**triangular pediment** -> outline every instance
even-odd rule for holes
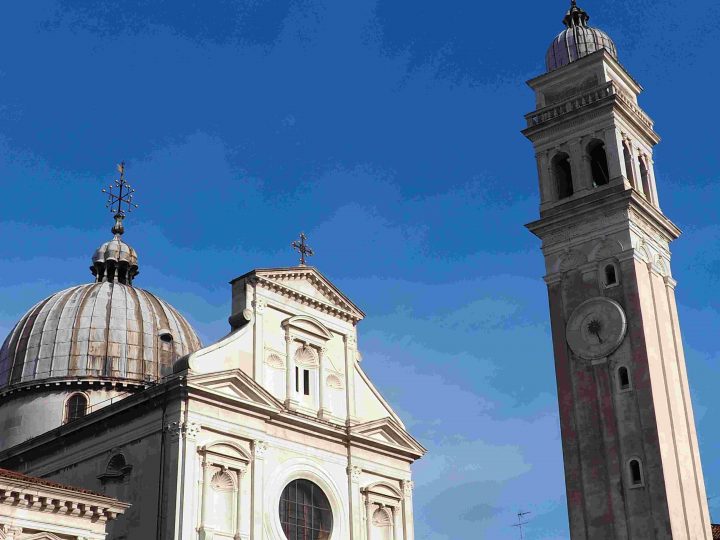
[[[259,269],[252,272],[262,285],[275,290],[321,310],[341,314],[356,322],[364,318],[364,313],[341,292],[324,276],[315,267],[302,266],[298,267],[269,269]]]
[[[206,389],[218,394],[230,397],[236,400],[282,411],[283,407],[278,400],[243,372],[238,369],[199,375],[188,376],[188,384]]]
[[[356,425],[351,428],[351,434],[392,446],[399,447],[421,456],[426,453],[426,449],[395,421],[391,417],[381,419]]]

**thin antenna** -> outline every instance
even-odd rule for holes
[[[517,514],[518,523],[511,526],[519,528],[520,540],[524,540],[523,530],[523,526],[529,523],[529,520],[524,520],[524,516],[528,515],[532,512],[526,511],[528,512],[519,511]]]

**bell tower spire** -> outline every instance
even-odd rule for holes
[[[615,45],[607,34],[588,25],[589,16],[573,2],[563,21],[566,27],[552,42],[546,56],[548,72],[527,82],[536,95],[536,110],[526,116],[527,126],[523,133],[533,144],[539,177],[540,219],[527,226],[542,241],[556,371],[571,538],[575,540],[680,540],[711,540],[709,516],[682,343],[670,263],[670,244],[681,232],[661,211],[651,155],[659,139],[651,120],[637,104],[641,88],[618,62]]]

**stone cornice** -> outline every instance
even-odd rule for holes
[[[546,243],[549,237],[559,233],[566,233],[579,223],[589,223],[596,219],[618,212],[627,212],[629,221],[642,220],[645,225],[658,232],[668,243],[677,238],[682,233],[669,219],[634,190],[628,189],[622,184],[599,189],[594,193],[590,193],[561,205],[556,206],[542,213],[541,219],[527,224],[527,228]]]
[[[105,521],[113,519],[130,507],[130,504],[99,494],[62,485],[39,478],[35,478],[17,474],[9,477],[0,472],[0,504],[23,507],[36,511],[55,514],[59,513],[73,515],[95,521]]]
[[[23,461],[22,453],[43,454],[46,447],[57,445],[57,439],[63,437],[81,436],[89,430],[97,430],[97,425],[109,422],[117,415],[128,414],[141,414],[149,408],[151,402],[190,399],[198,399],[240,413],[262,418],[265,422],[341,444],[362,447],[411,462],[421,457],[425,451],[419,451],[351,432],[352,427],[287,409],[273,398],[273,404],[253,402],[193,383],[193,375],[182,374],[173,377],[162,384],[137,393],[92,413],[74,422],[64,425],[0,452],[0,463]]]

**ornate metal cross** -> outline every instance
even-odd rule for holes
[[[112,184],[106,189],[101,190],[108,195],[106,206],[114,215],[125,216],[125,211],[123,208],[123,203],[128,213],[139,206],[133,202],[135,190],[125,181],[124,175],[125,167],[124,161],[117,165],[117,169],[120,174],[120,178],[114,181],[114,185]],[[113,189],[118,189],[117,194],[113,193]]]
[[[296,250],[300,253],[300,265],[303,266],[306,264],[306,257],[313,256],[314,254],[313,250],[307,245],[306,240],[307,238],[303,231],[300,234],[300,241],[294,241],[291,243],[291,247]]]
[[[106,189],[102,189],[102,192],[108,195],[106,206],[114,214],[115,220],[115,224],[111,230],[116,235],[121,235],[124,233],[123,220],[125,218],[125,208],[128,213],[139,206],[133,202],[135,190],[125,181],[124,175],[125,165],[123,161],[116,167],[121,176]],[[113,193],[113,189],[117,189],[117,193]],[[123,205],[126,205],[124,210]]]

